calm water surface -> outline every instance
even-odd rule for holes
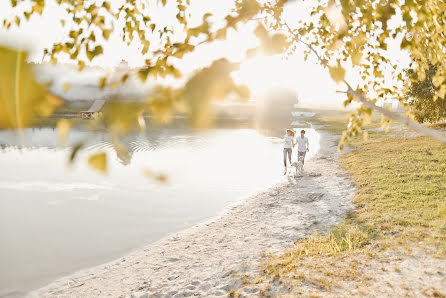
[[[22,296],[28,291],[44,285],[61,276],[115,259],[133,250],[218,215],[228,205],[283,180],[282,151],[282,139],[266,137],[251,129],[216,129],[203,132],[194,132],[176,129],[162,129],[127,138],[125,143],[130,152],[131,160],[122,160],[115,154],[107,135],[76,130],[71,131],[65,147],[59,145],[57,131],[50,128],[26,130],[20,135],[10,131],[0,131],[0,296]],[[103,175],[89,168],[86,161],[91,154],[102,151],[108,152],[109,172]],[[87,140],[87,146],[80,152],[73,166],[67,164],[71,146],[81,140]],[[168,184],[161,184],[146,177],[143,173],[145,169],[166,173],[169,178]],[[318,150],[319,135],[311,129],[307,132],[313,147],[310,155]]]

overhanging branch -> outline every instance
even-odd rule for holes
[[[372,102],[368,100],[360,93],[353,89],[349,83],[345,79],[343,82],[345,83],[348,89],[345,93],[349,94],[353,96],[358,99],[361,103],[370,108],[386,116],[402,123],[411,129],[415,131],[424,135],[430,136],[434,138],[443,143],[446,143],[446,135],[435,129],[430,128],[420,124],[406,117],[399,114],[378,106]],[[323,67],[328,67],[327,61],[321,57],[311,44],[306,42],[302,40],[300,34],[293,32],[293,31],[286,22],[282,23],[287,29],[289,33],[295,37],[298,42],[300,42],[309,48],[310,51],[313,52]]]
[[[417,132],[433,137],[441,142],[446,143],[446,136],[439,131],[422,125],[412,120],[397,113],[388,110],[382,107],[380,107],[369,101],[361,94],[356,91],[344,80],[344,82],[348,88],[347,93],[355,97],[362,103],[368,107],[373,109],[385,115],[386,116],[391,118],[402,123],[411,129]]]

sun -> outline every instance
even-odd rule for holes
[[[296,68],[285,61],[279,56],[259,56],[242,62],[239,70],[233,73],[233,78],[236,83],[248,86],[252,93],[256,95],[264,94],[267,90],[273,87],[285,87],[293,89],[296,89],[295,80],[295,76]]]

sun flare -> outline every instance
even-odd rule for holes
[[[256,95],[262,94],[269,89],[273,87],[287,87],[292,89],[296,89],[295,78],[296,68],[282,59],[278,56],[260,56],[248,60],[242,63],[239,70],[233,74],[233,79],[239,84],[247,85],[253,94]]]

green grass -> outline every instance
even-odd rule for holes
[[[408,139],[397,137],[387,137],[381,134],[372,134],[367,141],[354,140],[352,144],[357,150],[342,157],[341,161],[344,168],[353,174],[354,180],[359,189],[355,199],[359,219],[372,225],[382,235],[392,234],[396,237],[407,239],[407,241],[428,241],[432,244],[442,245],[441,249],[445,250],[446,230],[446,146],[427,137]]]
[[[339,134],[341,134],[346,128],[348,112],[344,111],[321,110],[317,110],[315,118],[308,119],[309,121],[316,125],[323,125],[325,130],[327,130]]]
[[[347,111],[331,110],[315,110],[316,114],[316,117],[309,120],[314,124],[319,125],[323,125],[323,129],[337,134],[341,134],[347,127],[348,120],[347,117],[351,113]],[[370,116],[371,123],[364,126],[363,129],[369,129],[383,127],[385,118],[382,118],[381,114],[374,113]],[[400,123],[393,121],[391,121],[390,125],[399,125]]]
[[[355,210],[349,213],[341,225],[337,225],[328,235],[315,234],[308,238],[296,242],[296,246],[282,254],[272,254],[264,256],[261,266],[262,277],[264,281],[262,285],[265,289],[278,280],[292,289],[294,294],[309,294],[302,289],[315,289],[327,293],[341,281],[366,281],[369,277],[363,276],[361,268],[368,265],[370,258],[378,259],[383,258],[383,251],[406,251],[409,255],[411,250],[427,248],[426,253],[433,253],[442,257],[446,256],[446,146],[430,138],[422,137],[408,139],[401,137],[390,137],[381,132],[370,132],[366,141],[361,137],[354,138],[349,145],[354,148],[352,152],[341,156],[341,165],[347,172],[351,173],[358,190],[354,200]],[[317,119],[318,123],[328,125],[329,130],[340,133],[345,127],[345,123],[340,115],[323,115]],[[376,121],[368,127],[380,126]]]

